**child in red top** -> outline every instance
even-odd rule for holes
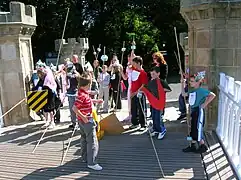
[[[143,114],[145,110],[145,99],[144,95],[139,89],[146,84],[147,84],[148,80],[147,74],[142,67],[143,61],[141,57],[140,56],[136,56],[132,61],[132,78],[131,87],[131,118],[132,126],[130,127],[131,129],[139,127],[139,123],[141,125],[141,129],[143,129],[143,131],[146,127],[146,122],[144,114]],[[137,120],[137,113],[139,118]]]
[[[96,133],[96,124],[92,116],[92,101],[89,95],[88,90],[90,89],[91,83],[91,77],[88,75],[82,75],[79,80],[79,88],[77,97],[73,107],[73,111],[75,112],[78,119],[79,127],[80,127],[81,141],[81,156],[84,162],[88,161],[87,162],[87,167],[92,169],[95,170],[102,170],[102,168],[98,163],[97,165],[96,160],[99,148],[98,145],[98,141]]]

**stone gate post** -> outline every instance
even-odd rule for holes
[[[37,25],[36,22],[36,12],[34,7],[30,5],[26,5],[22,3],[18,2],[10,2],[10,12],[0,12],[0,104],[2,107],[3,113],[10,109],[13,106],[22,99],[26,97],[26,92],[28,88],[28,85],[30,78],[31,71],[33,70],[33,62],[31,41],[31,37]],[[4,126],[21,123],[29,121],[29,110],[25,102],[17,107],[6,116],[4,118]]]
[[[219,72],[223,72],[234,77],[238,80],[241,80],[241,30],[241,0],[181,0],[181,13],[188,25],[189,30],[188,34],[189,54],[190,69],[191,73],[204,70],[207,72],[207,84],[210,89],[217,93],[217,86],[219,82]],[[216,127],[217,117],[217,97],[216,100],[207,110],[207,129],[213,129]]]

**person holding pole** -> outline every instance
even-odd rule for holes
[[[152,106],[152,111],[151,116],[152,114],[153,125],[151,129],[150,129],[151,134],[149,134],[153,137],[157,135],[159,140],[163,139],[167,131],[164,125],[162,111],[164,110],[166,99],[166,92],[170,91],[167,89],[169,89],[167,84],[163,83],[163,80],[160,80],[159,75],[160,77],[160,67],[159,69],[156,65],[155,67],[153,67],[150,73],[151,73],[151,81],[149,81],[147,85],[143,86],[141,89],[144,93]]]
[[[69,61],[67,61],[66,66],[67,84],[67,91],[66,96],[68,97],[69,107],[70,111],[71,119],[72,124],[68,127],[72,129],[73,129],[75,125],[76,121],[76,116],[72,109],[72,108],[74,104],[77,92],[78,82],[77,78],[79,75],[79,73],[77,72],[73,63]]]
[[[110,76],[107,71],[108,69],[107,65],[103,65],[102,69],[102,73],[101,71],[98,81],[100,86],[99,94],[99,98],[104,99],[103,109],[103,113],[108,113],[109,105],[109,88],[110,80]]]
[[[102,170],[102,168],[96,161],[99,149],[98,141],[96,131],[96,124],[92,116],[93,107],[93,103],[88,91],[89,91],[91,84],[92,78],[91,76],[87,74],[83,74],[83,75],[79,77],[79,88],[75,103],[74,102],[73,110],[76,114],[77,117],[80,130],[81,138],[81,154],[82,160],[83,162],[87,162],[87,167],[94,170],[98,171]]]
[[[122,77],[124,80],[128,80],[128,85],[127,96],[128,106],[129,116],[122,121],[126,122],[130,122],[128,121],[131,120],[131,99],[130,94],[131,96],[131,91],[132,75],[132,60],[135,56],[134,51],[135,47],[136,49],[135,45],[132,45],[132,49],[130,54],[128,56],[128,63],[126,69],[126,73],[124,74],[122,70]],[[133,42],[132,44],[134,44]]]
[[[134,129],[139,127],[139,123],[141,126],[141,130],[145,130],[146,128],[146,122],[145,115],[141,108],[141,105],[143,108],[145,103],[144,100],[145,100],[144,95],[139,89],[146,84],[147,84],[148,81],[147,74],[143,68],[142,69],[143,62],[142,58],[140,56],[136,56],[132,61],[132,73],[131,92],[131,96],[130,94],[131,100],[131,118],[132,126],[130,126],[130,129]],[[142,104],[139,103],[139,98],[142,100],[140,100]],[[137,119],[137,116],[139,116],[139,119]]]
[[[187,98],[183,96],[182,93],[179,95],[178,104],[179,102],[179,110],[181,113],[179,117],[178,116],[177,120],[183,120],[187,118],[187,113],[186,102],[184,98]],[[185,93],[189,92],[188,91],[188,74],[184,74],[180,73],[182,74],[180,75],[185,77],[181,77],[181,81],[184,81],[182,89],[184,89]]]
[[[182,93],[185,98],[188,94],[189,96],[189,103],[191,110],[191,127],[190,136],[192,139],[191,145],[184,149],[183,148],[183,152],[188,152],[203,153],[207,151],[207,147],[204,142],[203,131],[205,121],[205,117],[204,110],[213,100],[216,96],[214,93],[208,90],[201,87],[202,83],[204,79],[205,73],[201,72],[198,72],[200,73],[190,76],[190,86],[192,89],[187,93],[184,92],[184,88]],[[182,86],[184,82],[182,79]]]

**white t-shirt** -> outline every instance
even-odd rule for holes
[[[131,68],[127,68],[126,71],[126,72],[128,76],[128,80],[129,88],[131,87],[132,77],[132,69]]]

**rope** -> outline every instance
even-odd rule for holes
[[[151,144],[152,144],[155,155],[160,169],[161,174],[163,177],[164,179],[165,177],[165,175],[161,164],[160,159],[157,152],[153,139],[151,135],[150,129],[148,128],[149,135],[151,140]],[[139,99],[139,103],[141,108],[141,110],[143,114],[145,119],[147,119],[145,113],[141,102],[141,98],[137,98]]]
[[[65,154],[64,151],[64,140],[63,143],[63,152],[64,154],[62,155],[61,165],[63,165],[65,159],[67,154],[70,147],[70,145],[71,143],[76,130],[78,129],[78,122],[76,122],[76,124],[72,133],[70,139],[68,143],[68,145],[66,149]]]
[[[174,30],[176,42],[178,54],[178,59],[176,53],[174,52],[177,59],[181,75],[182,79],[183,77],[183,72],[181,64],[180,53],[178,40],[177,35],[176,27],[174,27]],[[187,119],[187,126],[188,136],[190,136],[190,107],[188,108]],[[184,97],[185,106],[187,104],[186,99],[186,97]],[[185,92],[184,88],[183,90],[182,88],[182,92]]]
[[[37,148],[42,140],[47,131],[49,127],[50,126],[47,126],[44,131],[38,142],[34,148],[32,152],[33,154]],[[61,105],[64,101],[66,97],[66,93],[61,103],[57,109],[53,116],[55,115],[58,110],[59,112],[59,110],[61,107]],[[50,121],[50,125],[52,123],[53,119]]]
[[[9,113],[19,105],[24,101],[25,101],[26,98],[24,98],[16,104],[6,112],[1,116],[0,115],[0,119],[1,119]]]
[[[70,9],[68,7],[65,21],[64,28],[62,34],[61,41],[59,49],[57,59],[56,66],[58,69],[58,65],[60,56],[61,48],[62,50],[63,40],[64,36],[67,22],[68,18],[69,12]]]

